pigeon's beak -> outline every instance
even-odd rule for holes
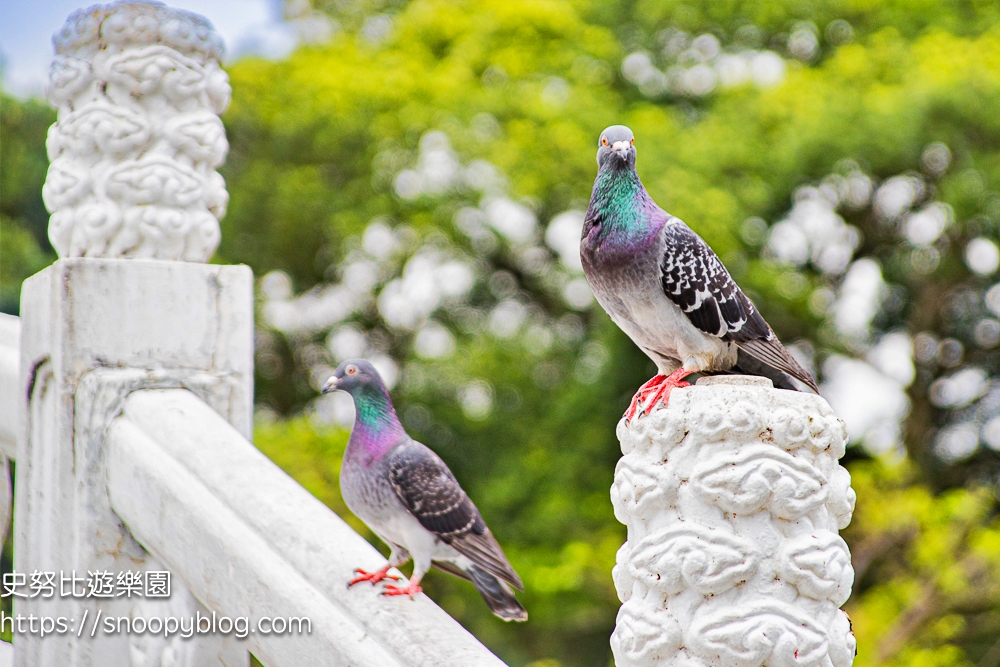
[[[612,150],[618,154],[623,161],[627,161],[632,143],[628,141],[619,141],[612,144]]]
[[[339,380],[336,376],[332,376],[323,384],[321,391],[322,394],[326,394],[335,391],[337,387]]]

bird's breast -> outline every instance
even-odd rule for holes
[[[352,512],[374,529],[401,508],[401,504],[390,484],[386,473],[378,461],[369,467],[351,457],[345,457],[340,474],[340,482],[341,492],[345,503]]]

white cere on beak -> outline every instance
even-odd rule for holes
[[[628,160],[629,151],[632,145],[630,141],[617,141],[612,144],[612,150],[618,154],[623,160]]]

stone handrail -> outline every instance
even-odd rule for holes
[[[270,667],[297,667],[308,665],[432,666],[445,664],[498,667],[504,664],[424,595],[415,600],[384,597],[371,585],[346,588],[354,567],[377,570],[385,559],[341,519],[279,469],[207,405],[186,389],[141,390],[130,394],[108,434],[108,490],[112,506],[133,536],[184,582],[195,597],[220,615],[250,617],[252,628],[258,618],[309,617],[312,633],[273,636],[251,633],[246,641],[251,651]]]

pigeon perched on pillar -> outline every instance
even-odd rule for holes
[[[342,389],[351,395],[356,407],[356,420],[346,449],[340,474],[341,491],[348,508],[368,525],[392,549],[387,564],[379,571],[369,572],[358,569],[349,586],[364,581],[376,583],[384,579],[398,579],[388,571],[414,559],[413,573],[405,586],[385,585],[384,594],[414,596],[421,591],[420,581],[432,565],[443,571],[471,581],[493,613],[504,620],[525,621],[528,614],[511,591],[511,587],[523,591],[523,584],[475,506],[444,462],[429,448],[409,437],[398,419],[387,389],[371,363],[358,359],[343,362],[322,388],[323,394]]]
[[[796,382],[818,393],[814,378],[789,353],[710,247],[680,219],[664,211],[650,197],[637,175],[635,140],[631,129],[617,124],[601,132],[597,154],[598,170],[584,224],[580,249],[584,271],[597,300],[616,324],[655,362],[659,373],[638,390],[624,416],[627,421],[661,401],[666,405],[671,388],[689,385],[683,379],[694,373],[733,373],[768,377],[779,388],[802,389]]]

